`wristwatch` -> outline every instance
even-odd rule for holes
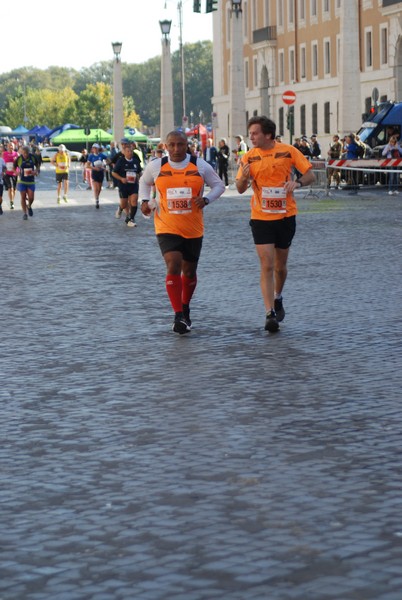
[[[204,197],[203,198],[205,205],[205,206],[209,204],[210,202],[208,198]]]

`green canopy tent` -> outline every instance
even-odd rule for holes
[[[52,143],[55,145],[63,144],[70,150],[80,150],[88,144],[88,148],[94,143],[98,143],[104,145],[109,144],[113,139],[112,135],[101,129],[90,128],[88,136],[85,133],[86,129],[69,129],[52,138]]]
[[[124,131],[124,137],[125,137],[131,141],[133,141],[139,143],[147,143],[148,141],[148,137],[144,134],[137,130],[133,128],[125,128]]]

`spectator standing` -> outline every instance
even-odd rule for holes
[[[240,164],[241,159],[247,151],[248,149],[247,145],[244,140],[243,136],[239,135],[238,134],[235,138],[236,142],[236,146],[233,152],[235,155],[237,164]]]
[[[332,139],[332,142],[328,151],[328,155],[329,159],[340,159],[342,154],[342,144],[340,141],[339,135],[335,134]],[[328,188],[330,188],[332,179],[333,178],[335,182],[335,188],[338,189],[340,185],[341,175],[340,169],[328,168],[327,171],[327,180]]]
[[[218,162],[218,173],[220,178],[224,181],[226,189],[229,185],[228,176],[228,172],[230,151],[225,138],[223,138],[219,141],[218,146],[217,160]]]
[[[312,159],[312,153],[310,145],[306,136],[302,136],[299,150],[304,156],[310,160]]]
[[[212,138],[208,138],[207,140],[206,147],[203,152],[203,157],[206,162],[216,171],[217,161],[217,156],[218,152],[216,147],[213,144]]]
[[[391,136],[388,143],[384,148],[381,155],[389,159],[397,159],[401,157],[401,149],[398,145],[398,140],[396,136]],[[388,195],[396,195],[399,193],[398,188],[400,173],[391,165],[390,170],[388,177],[389,188]]]
[[[313,134],[310,139],[311,139],[311,148],[312,158],[315,159],[319,159],[321,156],[321,148],[319,143],[318,142],[317,135]]]
[[[88,158],[88,154],[86,149],[84,147],[81,152],[81,156],[79,160],[80,164],[81,164],[83,173],[82,176],[84,184],[86,181],[87,183],[86,170],[86,165]]]

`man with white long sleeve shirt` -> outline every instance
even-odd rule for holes
[[[179,334],[188,333],[191,329],[190,310],[189,305],[197,284],[197,268],[202,246],[204,230],[203,209],[221,196],[225,189],[224,184],[214,170],[204,159],[187,155],[187,137],[183,132],[173,131],[167,135],[166,142],[167,156],[153,160],[146,167],[140,180],[139,194],[141,201],[141,210],[144,216],[150,216],[153,211],[156,235],[166,266],[166,290],[175,315],[172,330]],[[151,202],[153,185],[156,190],[156,200]],[[203,192],[205,184],[210,188],[207,195]]]

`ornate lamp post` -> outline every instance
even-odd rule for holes
[[[113,41],[112,46],[114,54],[113,71],[113,138],[118,145],[122,137],[124,137],[124,124],[123,101],[122,81],[121,62],[120,55],[122,47],[122,43]]]
[[[166,140],[166,135],[173,130],[174,126],[173,95],[172,72],[170,45],[170,39],[169,37],[172,20],[159,21],[162,34],[162,51],[161,74],[161,94],[160,117],[160,136],[162,141]]]

